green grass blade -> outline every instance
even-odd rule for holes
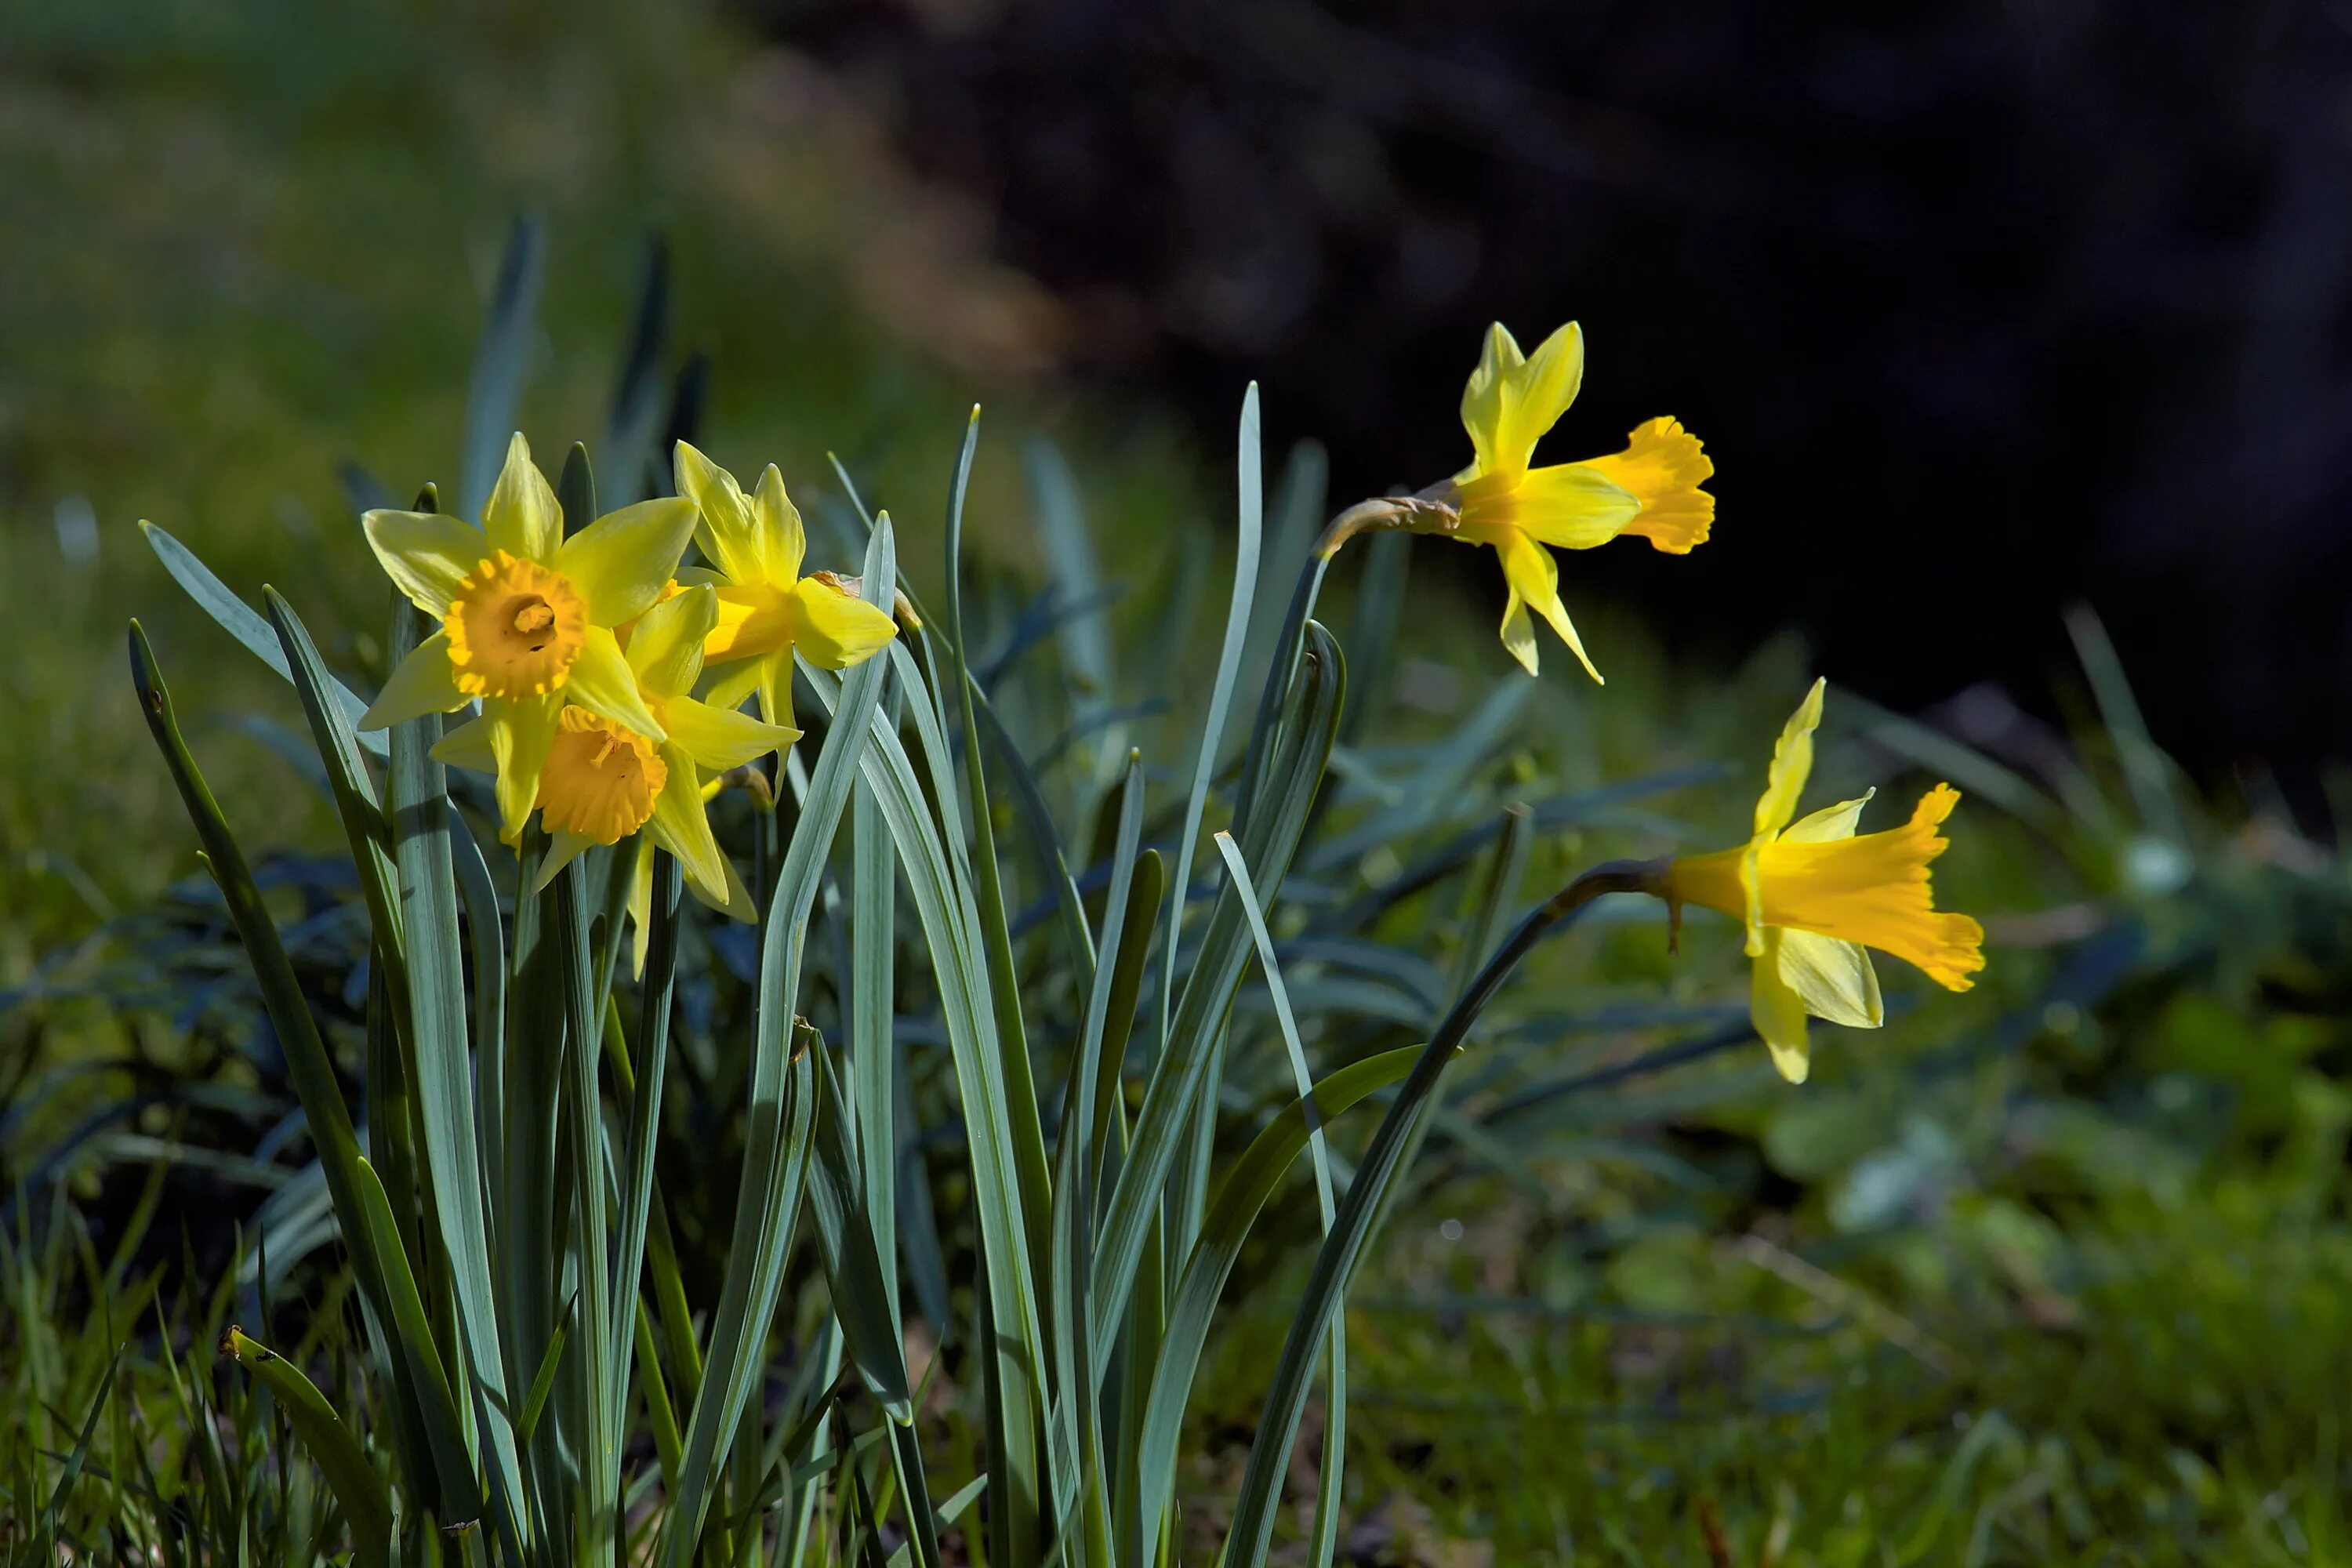
[[[835,722],[826,736],[766,915],[753,1045],[744,1186],[738,1202],[728,1269],[714,1321],[710,1352],[698,1384],[677,1497],[664,1526],[663,1561],[681,1568],[696,1549],[715,1479],[727,1456],[763,1356],[766,1332],[781,1289],[786,1241],[803,1195],[814,1110],[813,1071],[803,1051],[790,1048],[809,921],[827,858],[874,728],[888,666],[875,658],[855,668],[839,686]],[[887,606],[896,575],[895,536],[886,515],[878,519],[869,542],[863,579],[868,599]]]
[[[543,225],[536,217],[518,216],[510,226],[480,343],[473,365],[465,416],[460,470],[459,515],[478,521],[499,472],[517,416],[533,341],[545,248]]]
[[[1264,1568],[1285,1468],[1308,1398],[1308,1382],[1345,1295],[1423,1121],[1436,1104],[1442,1074],[1496,993],[1542,937],[1571,921],[1596,899],[1612,892],[1645,892],[1654,881],[1654,868],[1644,863],[1613,862],[1587,872],[1523,919],[1454,1004],[1417,1058],[1364,1155],[1318,1258],[1271,1379],[1265,1413],[1253,1443],[1223,1558],[1226,1568]]]
[[[140,525],[144,538],[165,568],[191,598],[227,632],[281,677],[292,681],[292,670],[279,640],[268,624],[226,587],[194,553],[159,525],[142,520]],[[323,684],[348,725],[355,726],[368,706],[330,675]],[[380,731],[356,732],[355,744],[379,759],[388,754],[388,738]]]
[[[1423,1052],[1417,1047],[1390,1051],[1339,1069],[1281,1110],[1236,1159],[1207,1213],[1200,1241],[1184,1267],[1171,1302],[1138,1447],[1148,1541],[1157,1537],[1172,1498],[1184,1413],[1217,1302],[1255,1219],[1314,1132],[1368,1097],[1406,1078]]]
[[[654,855],[652,916],[640,1004],[640,1021],[626,1089],[629,1095],[627,1126],[617,1203],[619,1229],[610,1293],[614,1314],[613,1377],[616,1389],[625,1391],[639,1316],[634,1309],[642,1278],[648,1215],[655,1191],[654,1163],[666,1080],[677,968],[681,872],[674,858],[646,844],[636,851]],[[626,1401],[617,1394],[608,1417],[613,1431],[624,1431]],[[614,876],[625,876],[627,868],[615,865]]]
[[[589,869],[576,858],[559,878],[555,938],[564,1017],[563,1078],[558,1099],[563,1131],[561,1182],[568,1199],[568,1226],[562,1244],[577,1296],[580,1324],[566,1398],[557,1413],[569,1430],[561,1435],[560,1447],[579,1468],[581,1495],[574,1500],[575,1551],[590,1561],[602,1560],[612,1549],[613,1513],[620,1498],[621,1436],[611,1417],[625,1398],[612,1356],[610,1193],[607,1179],[610,1159],[603,1114],[599,1068],[605,1006],[589,940]]]
[[[442,733],[443,718],[433,714],[394,727],[386,789],[404,929],[409,942],[407,971],[416,1094],[439,1252],[450,1274],[461,1331],[456,1364],[466,1369],[459,1384],[489,1443],[488,1467],[501,1520],[509,1529],[522,1529],[520,1454],[506,1412],[511,1393],[501,1342],[476,1114],[476,1086],[458,922],[454,814],[447,800],[446,767],[429,754]],[[424,618],[404,602],[395,606],[392,654],[402,658],[422,636]],[[484,1055],[497,1050],[496,1040],[479,1042]]]
[[[1316,1506],[1309,1560],[1318,1568],[1329,1568],[1337,1547],[1339,1500],[1343,1493],[1346,1395],[1346,1333],[1344,1314],[1336,1314],[1328,1329],[1326,1352],[1327,1407],[1323,1463],[1317,1479]],[[1215,844],[1240,897],[1273,1003],[1300,1103],[1312,1107],[1313,1079],[1269,929],[1238,847],[1228,832],[1216,834]],[[1322,1127],[1309,1119],[1309,1145],[1323,1234],[1328,1237],[1335,1220],[1334,1185]]]
[[[224,1347],[276,1396],[341,1506],[352,1533],[354,1560],[362,1568],[391,1568],[392,1509],[388,1491],[354,1435],[313,1384],[298,1367],[232,1326]]]
[[[1238,534],[1234,582],[1221,649],[1196,758],[1173,874],[1162,970],[1157,1037],[1164,1045],[1169,1030],[1187,892],[1227,713],[1249,631],[1261,552],[1264,502],[1258,387],[1253,382],[1245,391],[1238,435]]]
[[[1165,1186],[1208,1084],[1213,1057],[1251,946],[1238,897],[1230,883],[1217,900],[1146,1091],[1132,1143],[1108,1202],[1092,1290],[1097,1353],[1107,1355]],[[1345,681],[1337,645],[1320,626],[1309,624],[1303,678],[1295,688],[1285,727],[1286,738],[1270,765],[1265,805],[1243,826],[1243,848],[1255,885],[1273,894],[1286,875],[1324,775],[1343,702]]]
[[[177,727],[171,699],[142,627],[133,620],[129,636],[133,680],[144,714],[204,847],[204,858],[223,895],[255,974],[266,1011],[278,1036],[335,1211],[341,1222],[362,1297],[387,1335],[394,1318],[389,1275],[408,1266],[396,1248],[387,1258],[379,1244],[394,1231],[374,1232],[365,1223],[367,1209],[362,1184],[382,1192],[364,1165],[338,1076],[252,874]],[[414,1392],[414,1373],[403,1385]]]
[[[849,1008],[850,1095],[860,1161],[860,1185],[893,1322],[898,1321],[900,1302],[898,1259],[896,1173],[898,1155],[895,1037],[896,864],[887,826],[871,786],[859,782],[852,809],[852,868],[850,907],[851,966]]]
[[[383,1262],[390,1316],[388,1325],[421,1411],[436,1472],[432,1510],[445,1525],[471,1523],[481,1516],[481,1489],[474,1477],[474,1460],[446,1372],[446,1360],[434,1341],[427,1313],[413,1269],[399,1248],[396,1225],[381,1182],[369,1161],[358,1160],[355,1184],[360,1205],[355,1225],[347,1219],[345,1231],[359,1230]]]
[[[961,542],[964,509],[977,439],[979,409],[974,405],[952,476],[947,522],[948,632],[961,714],[967,791],[971,816],[971,858],[982,949],[987,963],[990,1000],[994,1011],[1000,1080],[1019,1190],[1019,1215],[1034,1276],[1046,1274],[1051,1206],[1051,1182],[1034,1075],[1013,958],[979,729],[974,714],[971,677],[961,610]],[[1016,1551],[1031,1545],[1015,1540]]]
[[[997,1346],[987,1390],[1005,1405],[996,1451],[1007,1457],[997,1481],[1003,1508],[992,1521],[1034,1522],[1041,1497],[1034,1447],[1045,1416],[1040,1382],[1047,1365],[1037,1282],[1031,1268],[1005,1096],[1001,1078],[977,912],[969,889],[957,882],[898,737],[869,713],[872,741],[862,763],[888,822],[931,958],[964,1115],[982,1243],[983,1275],[996,1328],[980,1342]],[[813,671],[810,682],[825,706],[845,713],[848,700],[830,677]]]
[[[814,1145],[809,1195],[835,1314],[843,1326],[852,1359],[893,1422],[912,1421],[911,1394],[899,1325],[886,1286],[848,1110],[822,1037],[813,1033],[809,1050],[814,1063],[816,1091]]]
[[[268,621],[298,694],[352,853],[377,949],[385,958],[404,1035],[406,1031],[407,994],[403,934],[390,835],[374,785],[360,752],[352,718],[334,698],[339,690],[304,626],[289,604],[267,584],[262,592]]]

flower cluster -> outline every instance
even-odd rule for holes
[[[611,846],[639,833],[677,858],[688,887],[711,906],[750,919],[753,901],[715,841],[704,808],[723,773],[793,744],[793,661],[838,671],[875,656],[898,629],[849,580],[824,570],[805,574],[803,522],[772,464],[751,492],[688,444],[675,448],[676,497],[647,500],[593,521],[567,538],[557,498],[518,434],[478,527],[439,514],[377,510],[363,518],[367,536],[392,580],[438,627],[393,673],[362,722],[372,728],[479,705],[435,748],[442,761],[494,774],[501,837],[518,843],[534,809],[549,839],[538,887],[591,846]],[[1808,1018],[1874,1028],[1885,1016],[1868,948],[1901,956],[1951,990],[1966,990],[1983,962],[1979,922],[1933,907],[1929,872],[1958,792],[1938,784],[1898,829],[1858,834],[1865,795],[1796,818],[1824,697],[1818,680],[1781,734],[1746,845],[1659,863],[1650,887],[1675,912],[1696,903],[1739,919],[1754,964],[1750,1014],[1781,1073],[1797,1082],[1808,1072]],[[1597,683],[1601,680],[1560,600],[1555,549],[1587,550],[1628,534],[1684,555],[1710,537],[1713,466],[1699,440],[1671,417],[1647,420],[1616,455],[1538,468],[1534,449],[1577,397],[1585,368],[1581,330],[1564,325],[1528,355],[1500,323],[1491,327],[1460,405],[1474,458],[1461,472],[1414,495],[1367,501],[1340,514],[1324,536],[1324,560],[1363,528],[1405,528],[1495,550],[1507,584],[1501,640],[1529,675],[1540,668],[1533,616],[1548,623]],[[630,902],[643,941],[652,858],[637,856]],[[690,541],[708,564],[680,564]]]
[[[1876,1028],[1885,1016],[1868,948],[1907,960],[1949,990],[1967,990],[1982,964],[1982,927],[1969,916],[1934,910],[1928,866],[1948,845],[1937,830],[1960,797],[1948,784],[1931,789],[1902,828],[1858,836],[1866,795],[1792,821],[1811,765],[1825,687],[1818,680],[1782,732],[1746,846],[1663,863],[1654,887],[1677,917],[1685,903],[1717,909],[1743,921],[1753,968],[1750,1016],[1784,1078],[1801,1082],[1809,1070],[1808,1018]],[[1508,592],[1500,634],[1507,651],[1532,675],[1539,667],[1530,610],[1549,625],[1597,683],[1601,680],[1560,600],[1555,548],[1582,551],[1630,533],[1671,554],[1686,554],[1710,536],[1715,500],[1701,487],[1715,471],[1698,439],[1671,417],[1639,425],[1619,455],[1535,468],[1534,448],[1576,398],[1584,373],[1583,336],[1574,322],[1557,330],[1529,356],[1503,325],[1493,324],[1463,395],[1462,413],[1474,460],[1455,476],[1414,496],[1364,503],[1336,521],[1322,547],[1326,555],[1363,527],[1402,527],[1496,550]]]
[[[478,527],[443,514],[379,509],[363,516],[365,534],[388,575],[437,627],[395,669],[361,722],[371,729],[479,704],[479,714],[450,728],[433,752],[442,762],[494,774],[501,837],[517,844],[535,809],[551,841],[537,875],[541,887],[582,851],[640,833],[677,858],[688,888],[711,906],[749,920],[752,901],[714,839],[704,808],[719,775],[793,742],[789,688],[794,654],[824,669],[843,669],[879,652],[897,631],[889,616],[859,597],[856,582],[822,571],[803,578],[803,522],[772,464],[748,498],[733,477],[682,441],[676,451],[677,496],[626,506],[566,535],[558,498],[517,434]],[[631,903],[640,915],[650,893],[651,858],[639,856]],[[681,566],[689,542],[698,543],[710,566]],[[737,710],[757,690],[761,717]]]

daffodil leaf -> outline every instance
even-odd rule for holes
[[[216,623],[281,677],[292,682],[292,671],[278,637],[267,620],[227,588],[195,554],[158,524],[142,521],[142,532],[168,573]],[[368,706],[339,681],[329,676],[325,684],[347,722],[355,728]],[[359,731],[355,740],[362,749],[380,760],[389,754],[388,738],[381,731]]]

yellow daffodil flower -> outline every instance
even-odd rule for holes
[[[613,629],[642,616],[666,589],[695,524],[693,503],[675,498],[645,501],[598,519],[566,541],[558,500],[517,433],[478,529],[446,515],[382,510],[366,512],[362,527],[380,562],[399,589],[441,626],[401,663],[361,721],[373,729],[481,701],[483,732],[495,766],[501,836],[516,841],[540,793],[541,770],[561,735],[584,736],[587,730],[561,728],[567,706],[611,722],[658,742],[666,731],[643,699]]]
[[[1967,991],[1984,964],[1981,925],[1967,915],[1934,910],[1928,866],[1948,845],[1937,830],[1959,799],[1958,792],[1941,783],[1922,798],[1906,826],[1857,837],[1858,817],[1871,794],[1790,821],[1813,763],[1813,733],[1822,714],[1824,683],[1818,679],[1780,735],[1755,814],[1753,837],[1744,846],[1671,862],[1662,891],[1672,906],[1688,903],[1717,909],[1746,923],[1746,952],[1754,961],[1750,1015],[1784,1079],[1801,1083],[1808,1071],[1808,1015],[1849,1026],[1877,1027],[1883,1023],[1882,997],[1866,948],[1875,948],[1905,959],[1950,991]]]
[[[697,700],[688,694],[702,668],[702,644],[719,620],[715,590],[702,585],[663,599],[631,626],[625,664],[641,705],[657,724],[661,740],[573,704],[562,707],[534,797],[551,843],[533,888],[544,888],[563,867],[592,845],[611,846],[644,828],[653,843],[677,858],[688,884],[709,904],[749,920],[750,897],[717,844],[706,815],[701,770],[720,773],[792,743],[799,732]],[[435,756],[454,765],[490,771],[497,761],[488,716],[455,728],[436,748]],[[639,856],[631,905],[650,904],[651,858]]]
[[[793,653],[819,668],[835,671],[858,664],[880,650],[897,632],[889,614],[861,598],[854,582],[826,572],[800,575],[806,544],[802,521],[773,464],[763,470],[755,493],[748,499],[734,478],[682,440],[675,453],[677,489],[700,510],[696,538],[719,572],[719,620],[703,651],[710,664],[737,666],[719,676],[707,697],[712,705],[732,709],[757,689],[763,716],[773,724],[790,725]]]
[[[1490,328],[1479,364],[1465,386],[1461,413],[1475,453],[1474,462],[1453,479],[1443,498],[1460,513],[1451,537],[1496,550],[1509,594],[1500,634],[1507,648],[1531,675],[1539,666],[1528,609],[1542,615],[1596,681],[1601,680],[1558,596],[1558,565],[1549,548],[1589,549],[1627,533],[1647,537],[1657,550],[1684,554],[1706,539],[1713,521],[1714,498],[1699,488],[1714,470],[1698,440],[1672,418],[1653,419],[1634,429],[1622,454],[1572,463],[1531,468],[1534,447],[1575,399],[1585,359],[1580,330],[1574,322],[1559,329],[1528,357],[1500,322]]]

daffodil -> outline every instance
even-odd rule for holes
[[[1686,903],[1716,909],[1744,921],[1752,965],[1751,1017],[1784,1078],[1801,1083],[1808,1073],[1808,1016],[1851,1026],[1878,1027],[1884,1016],[1878,982],[1866,950],[1874,948],[1910,962],[1948,990],[1966,991],[1983,964],[1981,927],[1976,919],[1934,909],[1928,866],[1948,845],[1937,830],[1959,799],[1958,792],[1941,783],[1922,797],[1906,825],[1857,837],[1858,818],[1871,793],[1790,821],[1811,771],[1825,686],[1818,680],[1780,736],[1747,845],[1670,862],[1663,893],[1673,907]]]
[[[614,630],[647,612],[670,581],[696,521],[693,503],[677,498],[644,501],[600,518],[566,541],[558,500],[517,433],[478,529],[450,515],[374,510],[362,519],[368,540],[393,582],[439,626],[395,668],[361,723],[373,729],[481,701],[481,734],[494,764],[501,837],[515,842],[540,795],[541,772],[560,736],[587,734],[577,727],[593,716],[659,743],[667,731],[643,699]],[[571,731],[561,728],[568,708],[583,711]]]
[[[702,668],[702,644],[719,620],[714,589],[698,585],[661,601],[633,624],[625,658],[641,705],[658,726],[662,740],[573,704],[562,707],[534,798],[551,842],[533,887],[544,887],[566,865],[593,845],[611,846],[640,831],[677,858],[688,884],[704,901],[742,918],[751,918],[750,897],[715,840],[706,813],[702,770],[719,773],[791,743],[799,732],[698,700],[688,694]],[[456,727],[436,748],[435,756],[452,764],[489,772],[496,763],[488,717]],[[640,855],[633,870],[632,908],[642,917],[650,901],[651,858]]]
[[[1628,533],[1648,538],[1657,550],[1684,554],[1706,539],[1713,521],[1714,498],[1699,488],[1714,470],[1698,440],[1672,418],[1652,419],[1633,430],[1622,454],[1568,464],[1530,468],[1536,445],[1571,404],[1580,385],[1584,358],[1580,330],[1574,322],[1559,329],[1528,357],[1503,325],[1489,328],[1480,363],[1465,386],[1461,412],[1475,457],[1439,494],[1459,512],[1450,536],[1496,551],[1509,594],[1500,633],[1507,648],[1531,675],[1539,668],[1529,609],[1542,615],[1597,682],[1601,679],[1559,597],[1557,563],[1549,548],[1589,549]]]
[[[708,696],[712,705],[732,709],[757,689],[763,716],[772,723],[790,725],[793,653],[819,668],[836,671],[860,663],[883,648],[897,631],[889,614],[862,599],[854,582],[827,572],[800,574],[806,546],[803,522],[774,465],[765,468],[753,495],[747,497],[734,478],[682,440],[675,454],[677,489],[700,510],[696,538],[718,572],[719,620],[703,650],[709,664],[735,666],[718,676]]]

